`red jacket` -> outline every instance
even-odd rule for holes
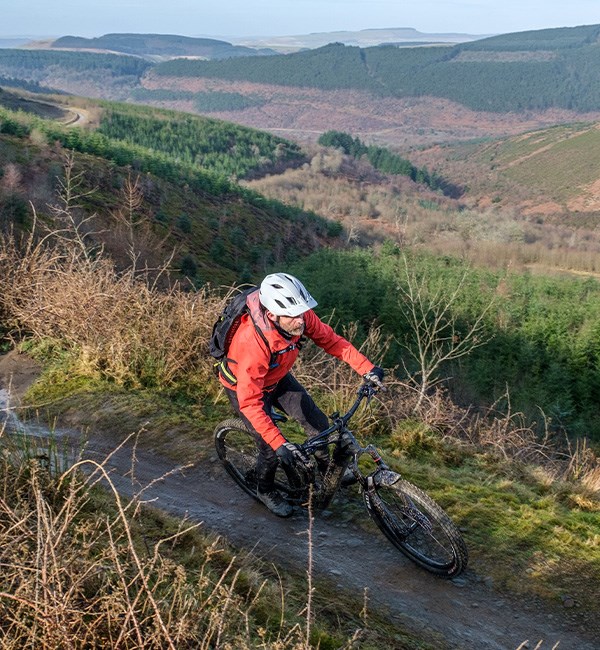
[[[223,385],[236,391],[241,412],[250,422],[254,428],[272,448],[276,449],[287,441],[264,410],[263,395],[265,391],[274,387],[291,369],[299,353],[298,348],[289,349],[275,358],[276,367],[269,367],[272,353],[284,350],[299,341],[299,336],[285,338],[267,317],[260,305],[257,291],[248,296],[247,303],[250,313],[243,316],[239,327],[232,339],[227,354],[227,366],[238,382],[232,384],[219,372],[219,379]],[[346,362],[362,376],[373,368],[373,364],[348,341],[335,333],[331,327],[321,321],[313,311],[309,310],[304,315],[305,325],[304,336],[308,337],[328,353]],[[256,328],[255,323],[269,343],[269,350]]]

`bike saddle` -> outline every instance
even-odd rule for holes
[[[281,422],[283,423],[288,421],[288,419],[284,414],[280,413],[273,408],[271,408],[271,411],[270,416],[273,421],[273,422],[278,423],[276,422]]]

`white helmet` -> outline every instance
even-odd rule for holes
[[[291,275],[283,273],[275,273],[266,276],[260,286],[259,297],[261,304],[275,315],[294,317],[300,315],[316,306],[317,302],[298,279]]]

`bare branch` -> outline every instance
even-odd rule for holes
[[[403,256],[403,269],[404,283],[398,285],[400,307],[412,330],[413,344],[403,343],[409,355],[416,363],[417,369],[416,373],[409,373],[406,362],[402,361],[412,384],[418,389],[419,397],[414,410],[419,410],[428,393],[438,384],[449,378],[440,374],[443,366],[450,362],[465,356],[489,340],[489,336],[485,331],[485,318],[494,303],[494,297],[488,301],[471,323],[459,327],[455,306],[460,299],[468,277],[468,271],[464,272],[455,287],[449,289],[443,285],[433,286],[431,280],[425,275],[419,276],[415,270],[410,267],[407,259]]]

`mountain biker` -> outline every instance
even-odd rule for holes
[[[244,314],[228,348],[226,358],[219,366],[219,378],[234,409],[255,435],[259,449],[256,469],[258,498],[276,515],[286,517],[292,513],[293,507],[273,485],[278,462],[287,465],[307,462],[301,450],[295,443],[287,441],[272,419],[272,407],[276,407],[300,423],[310,438],[329,426],[328,418],[316,405],[308,393],[290,372],[299,352],[303,337],[309,338],[328,353],[344,361],[358,373],[374,383],[382,385],[384,370],[373,364],[348,341],[335,333],[331,327],[319,319],[312,309],[318,304],[298,279],[286,273],[275,273],[266,276],[257,290],[249,294],[246,300],[248,312]],[[317,461],[321,469],[327,461],[321,456]]]

